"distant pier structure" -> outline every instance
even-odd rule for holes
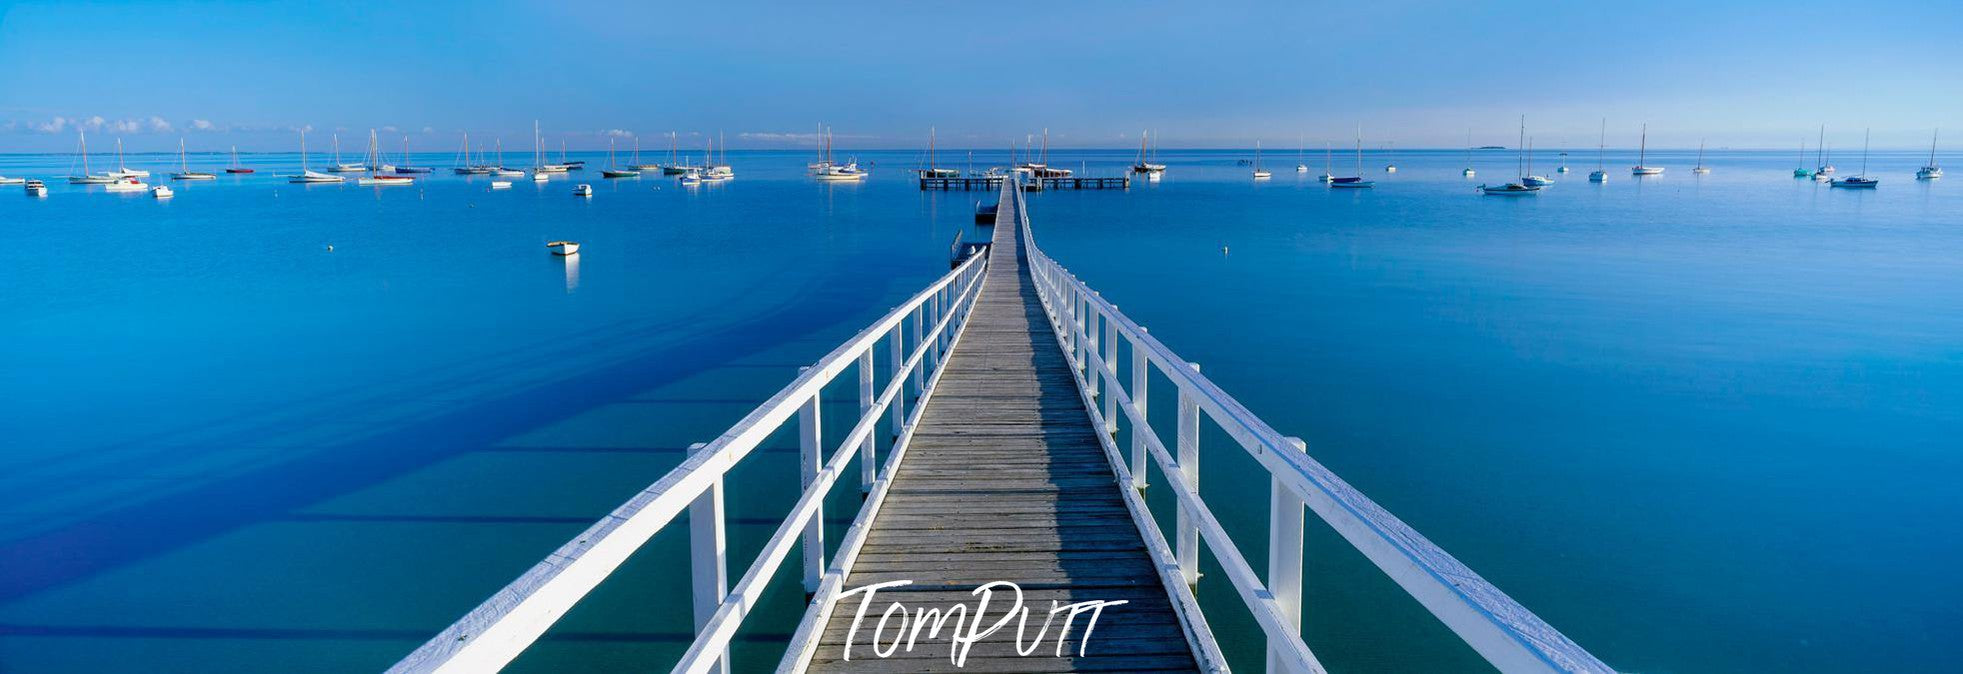
[[[1132,183],[1130,177],[1027,176],[1022,174],[1008,175],[991,175],[963,176],[922,176],[918,178],[920,189],[945,191],[1000,190],[1004,179],[1013,178],[1022,186],[1024,191],[1040,191],[1056,189],[1128,189]]]

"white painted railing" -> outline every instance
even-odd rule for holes
[[[692,587],[697,635],[674,672],[728,671],[728,646],[792,547],[801,547],[804,589],[822,599],[835,590],[843,575],[825,572],[822,503],[833,484],[856,457],[862,467],[859,485],[875,498],[882,495],[943,369],[945,355],[959,337],[979,293],[988,258],[976,255],[801,372],[796,379],[714,441],[694,448],[685,462],[570,541],[391,668],[391,672],[479,672],[499,670],[541,637],[558,619],[683,511],[689,512]],[[797,418],[804,491],[734,588],[728,588],[722,477],[795,414]],[[857,370],[860,415],[840,446],[823,455],[820,392],[849,368]],[[888,418],[895,439],[883,472],[875,472],[874,434]],[[874,396],[874,351],[881,339],[889,342],[888,382]],[[856,522],[847,535],[840,556],[855,555],[866,522]],[[908,387],[916,396],[912,415],[905,410]]]
[[[1507,672],[1614,672],[1609,667],[1307,455],[1303,440],[1282,436],[1178,356],[1036,247],[1020,192],[1004,190],[1004,199],[1017,199],[1023,245],[1038,292],[1094,421],[1108,432],[1099,436],[1120,482],[1144,491],[1148,457],[1158,465],[1177,501],[1174,542],[1154,556],[1172,560],[1187,583],[1196,583],[1199,545],[1203,540],[1268,638],[1268,672],[1323,672],[1323,668],[1301,638],[1304,508],[1311,510],[1497,669]],[[1199,423],[1203,412],[1271,474],[1268,577],[1256,573],[1198,493]],[[1175,448],[1168,450],[1148,422],[1147,405],[1150,374],[1155,368],[1177,387]],[[1121,339],[1130,352],[1129,387],[1122,384],[1117,361]],[[1130,432],[1129,461],[1114,440],[1121,418]],[[1144,524],[1155,535],[1159,527],[1146,512]],[[1147,535],[1154,545],[1168,546],[1161,536]]]

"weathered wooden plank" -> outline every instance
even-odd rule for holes
[[[872,627],[863,625],[849,663],[838,658],[858,602],[855,596],[843,600],[824,627],[811,671],[891,672],[1114,671],[1194,670],[1195,663],[1177,615],[1120,492],[1062,352],[1058,349],[1022,257],[1017,200],[1007,198],[992,248],[982,292],[913,435],[906,455],[844,585],[849,588],[907,579],[913,586],[881,591],[869,608],[871,622],[896,601],[914,609],[974,605],[973,589],[994,580],[1018,583],[1033,622],[1040,622],[1053,601],[1127,601],[1103,610],[1085,656],[1070,648],[1056,658],[1054,643],[1026,657],[1017,656],[1012,627],[977,643],[962,668],[951,664],[945,638],[880,659],[867,646]]]

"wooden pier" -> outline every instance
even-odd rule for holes
[[[1079,396],[1069,363],[1053,335],[1020,246],[1021,199],[1004,190],[980,296],[908,447],[906,456],[843,585],[855,588],[899,579],[913,582],[880,595],[875,611],[897,601],[911,608],[946,611],[975,601],[972,591],[992,581],[1009,580],[1021,586],[1026,603],[1046,611],[1052,599],[1065,604],[1089,600],[1123,600],[1130,603],[1109,609],[1096,625],[1088,657],[1020,656],[1001,645],[977,650],[959,669],[950,662],[945,641],[883,659],[871,655],[871,625],[860,626],[851,663],[840,658],[852,611],[835,608],[809,666],[813,672],[1050,671],[1060,669],[1195,670],[1193,650],[1099,443],[1099,433]]]
[[[994,178],[1000,196],[991,241],[943,276],[830,352],[716,439],[693,447],[687,459],[398,662],[392,672],[478,672],[499,670],[518,657],[658,533],[686,518],[695,636],[671,670],[688,674],[732,672],[730,645],[776,578],[796,575],[811,601],[775,668],[778,672],[1062,671],[1226,671],[1227,661],[1195,596],[1203,548],[1218,571],[1203,582],[1225,584],[1217,602],[1253,618],[1238,656],[1274,672],[1321,672],[1325,669],[1302,637],[1303,535],[1311,513],[1485,660],[1502,672],[1611,674],[1615,671],[1306,454],[1304,441],[1281,435],[1035,245],[1022,186]],[[777,460],[755,450],[794,421],[803,489],[785,517],[731,585],[723,479],[742,460]],[[1258,572],[1199,491],[1202,438],[1264,470],[1268,479],[1237,484],[1215,499],[1254,499],[1268,491],[1266,563]],[[827,543],[825,503],[834,490],[855,484],[864,500],[839,541]],[[1091,630],[1079,616],[1066,637],[1045,626],[1053,603],[1110,602]],[[1004,581],[1019,586],[1027,623],[1010,625],[1001,587],[982,626],[976,589]],[[1145,504],[1148,471],[1171,501],[1174,521],[1161,524]],[[856,413],[820,401],[850,375],[858,378]],[[866,587],[900,581],[869,601],[848,661],[845,648]],[[897,605],[915,622],[903,636],[876,626]],[[1148,389],[1168,386],[1177,407],[1150,412]],[[977,639],[960,663],[952,631]],[[848,429],[841,441],[821,429],[839,423]],[[744,660],[739,671],[767,670],[769,663]],[[928,626],[928,610],[948,624]],[[1201,433],[1203,421],[1225,434]]]
[[[1129,189],[1131,178],[1127,176],[1115,177],[1018,177],[1016,177],[1026,191],[1037,191],[1061,189]],[[999,175],[992,176],[934,177],[923,176],[918,178],[920,190],[999,190],[1006,177]]]

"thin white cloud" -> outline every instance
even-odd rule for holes
[[[391,134],[399,132],[399,128],[390,124],[389,126],[385,126],[380,129],[383,132],[391,133]]]
[[[169,121],[157,116],[151,116],[147,121],[148,129],[154,132],[165,132],[172,131],[174,127]]]
[[[764,142],[801,143],[809,144],[817,142],[820,138],[819,134],[808,132],[799,133],[781,132],[743,132],[736,135],[739,139]],[[831,137],[835,139],[869,139],[877,137],[870,135],[842,134],[832,133]]]
[[[601,135],[614,138],[632,138],[636,135],[631,131],[620,129],[609,129],[601,132]]]
[[[218,130],[215,124],[208,120],[202,119],[194,119],[187,123],[188,128],[193,131],[214,131]]]

